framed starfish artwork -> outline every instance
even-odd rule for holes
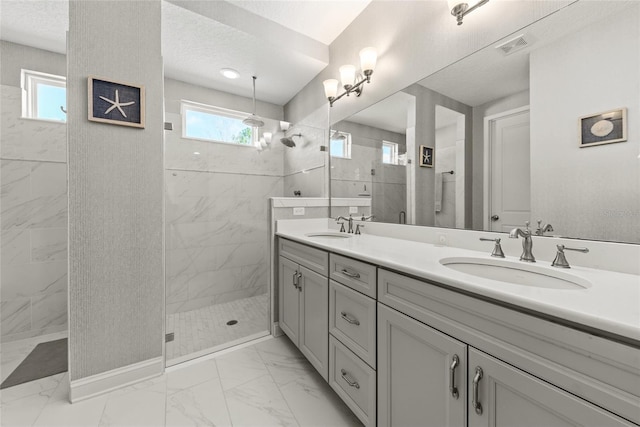
[[[141,128],[145,128],[145,97],[144,86],[135,85],[128,83],[118,82],[92,76],[88,77],[88,119],[92,121]]]
[[[434,148],[423,145],[420,145],[420,153],[419,166],[424,167],[428,167],[432,168],[434,164]]]

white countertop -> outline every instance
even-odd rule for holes
[[[419,242],[365,234],[343,239],[311,238],[304,234],[326,231],[337,231],[324,228],[303,231],[292,229],[279,231],[276,235],[401,272],[499,301],[620,336],[640,343],[640,276],[636,275],[575,266],[570,269],[563,269],[558,273],[574,275],[579,281],[588,281],[592,285],[585,289],[561,290],[511,284],[461,273],[439,263],[441,259],[451,257],[468,257],[492,259],[489,253]],[[547,268],[552,275],[560,269],[549,266],[547,262],[538,262],[536,268]],[[518,257],[507,256],[505,260],[519,262]]]

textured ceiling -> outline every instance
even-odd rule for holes
[[[350,117],[346,120],[353,122],[383,129],[402,134],[406,134],[409,108],[414,108],[414,96],[408,94],[403,92],[397,92],[397,93]]]
[[[331,44],[340,33],[364,10],[371,0],[327,1],[312,0],[284,1],[272,0],[268,1],[258,0],[229,0],[230,3],[282,25],[327,45]]]
[[[0,5],[0,39],[59,53],[66,53],[66,32],[68,28],[68,0],[51,0],[43,1],[33,0],[29,1],[21,0],[1,0]]]
[[[259,100],[283,106],[328,64],[329,56],[328,44],[336,38],[368,4],[370,0],[316,1],[297,0],[293,1],[272,1],[171,0],[162,2],[162,45],[166,76],[172,78],[242,96],[251,97],[251,75],[257,76],[256,96]],[[66,32],[68,28],[68,0],[2,0],[0,4],[0,39],[61,53],[66,52]],[[224,67],[236,69],[242,76],[236,80],[227,80],[218,71]]]

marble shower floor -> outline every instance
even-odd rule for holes
[[[160,377],[71,405],[68,401],[68,382],[66,374],[32,382],[28,389],[17,390],[21,385],[1,391],[1,426],[269,426],[276,425],[299,426],[357,426],[361,424],[298,350],[286,337],[263,339],[258,343],[179,365],[169,369]]]
[[[205,307],[190,311],[167,315],[166,333],[175,333],[174,340],[166,344],[166,352],[167,366],[171,366],[181,362],[255,338],[269,334],[268,322],[268,293]],[[225,324],[230,320],[237,320],[238,324],[232,325]]]

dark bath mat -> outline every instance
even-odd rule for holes
[[[68,357],[67,338],[57,340],[38,344],[26,358],[22,362],[6,379],[0,386],[0,389],[3,389],[57,374],[68,371]]]

